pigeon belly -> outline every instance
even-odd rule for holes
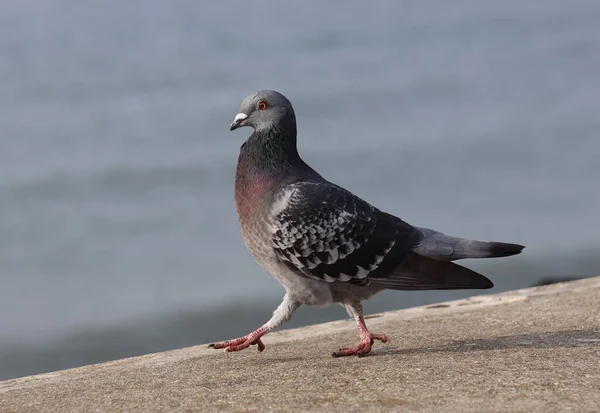
[[[269,211],[267,197],[263,197],[262,201],[255,204],[256,208],[241,212],[238,207],[238,213],[243,239],[248,250],[255,260],[284,287],[286,291],[303,304],[313,306],[327,306],[334,301],[329,283],[308,278],[295,272],[283,263],[275,254],[272,243],[272,232],[273,224],[271,218],[272,214],[264,212]]]

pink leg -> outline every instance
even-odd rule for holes
[[[259,352],[261,352],[265,349],[265,345],[261,342],[261,337],[279,326],[291,318],[294,311],[300,306],[300,302],[293,297],[286,293],[282,302],[274,312],[272,317],[266,324],[249,334],[240,338],[234,340],[211,344],[208,346],[217,349],[224,349],[228,352],[239,351],[249,347],[251,345],[257,345]]]
[[[349,348],[343,348],[331,354],[334,358],[353,355],[360,357],[367,355],[371,350],[374,340],[378,340],[384,343],[388,342],[387,336],[380,334],[373,334],[368,331],[362,313],[362,307],[359,302],[345,307],[351,315],[355,315],[360,337],[360,341],[357,346]]]
[[[218,343],[210,344],[209,347],[217,349],[223,349],[227,352],[239,351],[247,348],[251,345],[257,345],[259,352],[262,352],[265,348],[265,347],[261,340],[262,336],[269,332],[268,327],[263,326],[251,333],[245,336],[232,340]]]

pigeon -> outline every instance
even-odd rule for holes
[[[375,339],[384,343],[389,340],[384,334],[372,334],[366,327],[361,302],[386,289],[401,290],[490,289],[494,284],[483,275],[451,262],[457,259],[503,257],[520,254],[525,246],[509,243],[479,241],[450,236],[434,230],[413,226],[399,218],[383,211],[345,189],[327,180],[302,160],[297,149],[297,131],[295,113],[290,101],[283,95],[273,90],[261,90],[246,96],[229,130],[234,130],[247,125],[255,130],[240,148],[235,179],[235,202],[244,242],[254,259],[286,289],[283,299],[267,323],[241,338],[209,345],[230,352],[239,351],[255,344],[260,352],[266,349],[261,337],[285,323],[301,305],[324,306],[339,302],[357,323],[360,340],[358,345],[333,351],[333,357],[369,354]]]

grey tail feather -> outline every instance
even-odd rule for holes
[[[441,261],[431,258],[423,256],[413,252],[409,252],[405,257],[402,263],[390,273],[376,277],[369,277],[370,285],[384,288],[398,290],[437,290],[460,289],[488,289],[493,287],[493,283],[483,275],[462,266],[446,261]]]
[[[505,257],[520,254],[525,246],[511,243],[480,241],[448,236],[439,232],[423,228],[419,228],[422,232],[424,236],[423,241],[415,250],[419,254],[441,260],[452,260],[468,258],[484,258]]]
[[[457,239],[459,241],[453,244],[454,251],[452,255],[452,259],[471,258],[482,258],[505,257],[520,254],[525,247],[519,244],[505,243],[501,242],[468,240],[462,239]]]

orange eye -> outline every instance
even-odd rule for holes
[[[266,101],[263,100],[259,102],[257,106],[259,110],[263,110],[267,109],[268,105]]]

